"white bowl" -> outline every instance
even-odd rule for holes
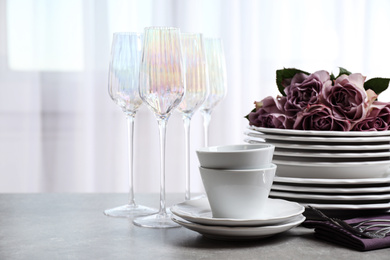
[[[220,169],[256,169],[265,167],[269,167],[272,161],[275,146],[271,144],[263,143],[265,144],[243,144],[220,146],[207,147],[199,149],[196,151],[201,167],[207,168]]]
[[[264,207],[268,198],[275,174],[276,168],[276,164],[270,164],[269,168],[255,169],[229,170],[217,169],[212,169],[199,167],[202,179],[209,201],[212,214],[214,218],[247,219],[253,219],[260,218],[263,214]]]

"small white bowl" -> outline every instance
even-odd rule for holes
[[[207,168],[220,169],[256,169],[265,167],[269,167],[272,161],[275,146],[271,144],[263,143],[265,144],[243,144],[220,146],[207,147],[199,149],[196,151],[201,167]]]
[[[268,198],[275,174],[276,168],[276,164],[270,164],[269,168],[256,169],[236,170],[211,169],[199,167],[202,179],[209,202],[213,217],[218,218],[245,219],[254,219],[261,218],[265,209],[264,207]]]

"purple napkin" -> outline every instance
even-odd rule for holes
[[[306,220],[302,225],[307,228],[315,228],[315,236],[320,239],[362,251],[366,251],[383,248],[390,247],[390,233],[384,238],[363,238],[355,235],[346,230],[345,229],[326,220]],[[362,221],[372,219],[390,219],[390,213],[385,215],[381,215],[366,217],[355,218],[346,220],[344,221],[349,224],[353,225]]]

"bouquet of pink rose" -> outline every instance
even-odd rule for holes
[[[279,90],[282,95],[275,98],[269,96],[260,101],[255,103],[255,109],[246,116],[250,125],[259,127],[304,130],[339,131],[382,131],[389,130],[390,124],[390,103],[377,101],[378,95],[388,87],[390,79],[382,78],[373,78],[366,81],[366,77],[359,73],[352,73],[342,67],[337,77],[324,70],[318,71],[311,74],[297,69],[284,69],[276,71],[276,82]]]

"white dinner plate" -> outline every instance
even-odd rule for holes
[[[277,141],[267,140],[267,143],[273,144],[277,148],[283,148],[297,150],[302,150],[325,151],[351,151],[349,150],[356,151],[384,151],[390,149],[390,144],[381,144],[359,145],[342,145],[330,144],[332,145],[324,144],[319,145],[315,144],[307,144],[281,143]],[[244,139],[245,142],[254,144],[259,143],[263,143],[266,141],[259,138],[250,137]]]
[[[253,137],[260,138],[267,140],[276,140],[284,142],[288,142],[319,143],[349,143],[353,144],[360,143],[369,143],[386,142],[390,142],[390,136],[383,136],[361,137],[332,137],[328,136],[324,137],[310,136],[297,136],[279,135],[265,134],[254,132],[246,132],[245,135]]]
[[[271,190],[270,196],[274,198],[287,199],[298,199],[303,202],[310,200],[311,201],[315,200],[318,201],[325,201],[331,203],[337,201],[337,202],[341,201],[345,201],[345,203],[354,203],[367,201],[376,202],[390,201],[390,194],[381,194],[359,195],[338,195],[324,194],[302,193],[298,193],[283,191],[277,191]]]
[[[273,134],[290,135],[290,136],[295,135],[302,136],[300,135],[307,136],[332,136],[349,137],[353,137],[360,136],[365,137],[370,136],[368,137],[375,136],[390,136],[390,131],[346,131],[348,132],[340,131],[324,131],[304,130],[282,129],[270,128],[258,127],[252,126],[247,127],[252,130],[260,132]]]
[[[344,179],[349,178],[353,179],[362,178],[384,177],[388,175],[387,172],[390,166],[390,160],[380,161],[346,162],[334,162],[330,163],[324,162],[303,162],[279,160],[273,160],[272,162],[277,165],[276,175],[283,177],[308,178],[337,179]]]
[[[317,185],[331,187],[342,185],[359,185],[359,186],[363,185],[367,187],[371,185],[377,186],[379,184],[390,184],[390,177],[388,174],[386,177],[380,178],[364,178],[358,179],[360,178],[352,179],[336,179],[328,178],[330,179],[312,178],[300,178],[288,177],[284,177],[274,176],[274,183],[288,183],[302,185]]]
[[[306,209],[309,205],[313,207],[318,209],[329,210],[371,210],[386,209],[390,209],[390,203],[382,203],[362,204],[342,204],[322,203],[299,203],[302,205],[306,207]]]
[[[304,207],[297,203],[279,199],[268,199],[266,203],[265,210],[262,218],[256,219],[237,219],[217,218],[213,218],[209,203],[207,198],[201,198],[183,202],[175,205],[170,208],[172,213],[188,221],[200,224],[207,225],[234,226],[253,226],[272,225],[286,222],[304,212]]]
[[[390,192],[390,185],[386,184],[388,186],[362,187],[336,187],[338,186],[332,187],[326,187],[304,186],[299,186],[295,184],[291,185],[283,184],[279,184],[274,182],[272,186],[272,191],[285,191],[294,192],[317,193],[321,193],[337,195],[352,194],[372,194],[379,193]]]
[[[275,150],[273,155],[282,156],[296,157],[321,158],[377,158],[388,157],[390,156],[390,152],[365,152],[357,153],[351,152],[339,153],[336,151],[335,153],[315,152],[303,152],[297,151]]]
[[[238,227],[216,226],[205,225],[189,222],[188,222],[177,217],[172,217],[173,221],[189,229],[197,232],[207,237],[215,239],[228,240],[240,240],[257,239],[269,237],[289,230],[297,226],[303,222],[306,218],[301,214],[292,219],[288,222],[282,224],[265,226],[253,227]]]

